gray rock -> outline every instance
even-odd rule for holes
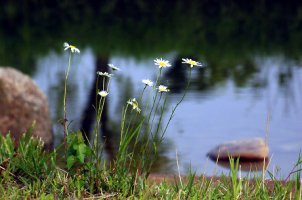
[[[17,145],[21,135],[32,125],[33,121],[37,122],[33,131],[33,136],[40,138],[44,141],[45,148],[51,148],[53,143],[53,136],[51,124],[51,120],[49,111],[48,106],[48,102],[47,98],[33,81],[30,77],[10,67],[0,68],[0,131],[2,135],[6,135],[9,131],[14,138],[16,146]]]
[[[219,160],[229,160],[229,157],[236,158],[240,158],[240,161],[258,161],[263,160],[263,159],[268,157],[269,149],[267,145],[266,147],[265,141],[261,138],[251,138],[253,139],[238,140],[227,142],[219,145],[210,151],[207,155],[208,156],[214,161]]]

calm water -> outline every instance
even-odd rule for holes
[[[195,171],[209,175],[222,172],[228,172],[228,170],[217,166],[206,157],[206,153],[215,146],[225,141],[256,137],[265,137],[266,131],[266,119],[269,111],[271,116],[269,127],[269,143],[271,160],[269,168],[271,172],[280,166],[282,176],[286,176],[293,166],[302,147],[302,68],[296,63],[277,55],[269,57],[256,56],[252,58],[256,64],[257,72],[245,86],[238,88],[231,77],[207,91],[190,90],[175,115],[166,134],[162,156],[164,161],[160,163],[158,170],[163,173],[169,173],[177,171],[176,158],[176,150],[178,155],[181,173],[185,174],[190,166]],[[153,58],[138,61],[130,57],[111,57],[110,62],[121,68],[111,83],[109,101],[109,119],[118,123],[121,111],[121,103],[123,94],[129,90],[135,97],[142,88],[141,80],[147,78],[154,79],[157,69],[153,63]],[[90,49],[85,49],[78,55],[74,57],[70,76],[68,101],[69,120],[73,121],[71,126],[74,130],[78,128],[92,82],[94,73],[95,57]],[[68,55],[64,54],[49,53],[46,57],[38,59],[37,70],[34,75],[34,79],[48,97],[52,117],[54,122],[62,115],[60,106],[63,98],[64,71],[67,65]],[[291,79],[280,87],[278,76],[285,66],[291,70]],[[180,94],[170,93],[169,106],[166,116],[166,121],[172,108],[180,98]],[[57,142],[62,136],[62,129],[56,122],[53,127],[57,135]],[[265,87],[253,87],[253,83],[256,79],[265,84]],[[165,55],[165,59],[174,60],[174,54]]]

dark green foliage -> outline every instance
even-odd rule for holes
[[[227,69],[245,61],[250,54],[278,53],[282,51],[290,57],[298,58],[301,53],[301,20],[300,11],[302,6],[300,2],[272,1],[253,1],[248,3],[239,1],[211,1],[207,0],[197,1],[144,1],[136,0],[127,2],[119,0],[115,1],[95,1],[91,2],[77,1],[53,1],[51,3],[29,0],[16,2],[10,1],[3,1],[0,8],[0,59],[3,65],[10,65],[22,68],[23,71],[32,72],[36,56],[44,55],[54,48],[59,52],[64,41],[69,38],[71,43],[76,43],[82,48],[88,46],[92,48],[96,55],[133,55],[137,57],[158,55],[169,52],[177,52],[181,54],[205,56],[211,65]]]
[[[77,164],[84,164],[86,158],[91,155],[92,151],[86,144],[81,132],[79,130],[78,132],[72,133],[70,133],[67,137],[67,168],[70,169]]]

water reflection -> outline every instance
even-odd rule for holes
[[[218,168],[215,163],[207,162],[206,152],[218,144],[229,140],[254,137],[265,137],[265,127],[267,111],[271,112],[271,120],[269,134],[269,145],[273,158],[270,162],[270,167],[280,166],[284,174],[288,173],[297,158],[301,145],[296,142],[302,140],[301,136],[302,124],[298,121],[302,118],[301,107],[302,94],[301,85],[302,70],[296,63],[292,63],[283,58],[277,57],[258,57],[252,59],[254,67],[253,74],[246,83],[238,87],[237,81],[227,77],[225,81],[209,84],[211,79],[211,66],[201,70],[194,71],[192,85],[187,97],[176,113],[166,134],[166,142],[161,146],[160,157],[154,169],[155,171],[166,172],[176,171],[175,150],[178,150],[181,173],[185,173],[189,165],[199,173],[205,173],[211,175],[217,167],[216,173],[225,172],[224,168]],[[110,86],[110,94],[108,101],[108,129],[115,130],[119,125],[120,115],[123,103],[130,97],[138,95],[141,88],[141,80],[147,78],[154,79],[156,74],[152,58],[139,61],[131,58],[113,57],[108,60],[122,69],[114,78]],[[87,95],[93,86],[94,67],[96,59],[93,53],[88,48],[77,58],[73,62],[68,99],[68,115],[72,121],[70,128],[75,130],[79,128],[88,99]],[[52,116],[57,136],[61,137],[62,127],[55,121],[61,117],[60,109],[62,94],[61,87],[67,58],[65,54],[50,53],[49,55],[39,60],[34,78],[49,98]],[[168,85],[176,89],[176,93],[172,92],[166,116],[167,117],[173,106],[180,98],[177,88],[177,78],[170,71],[166,71],[165,76]],[[283,73],[283,67],[291,71],[291,78],[280,86],[280,69]],[[186,80],[185,71],[181,66],[180,68],[183,73],[180,78],[181,82]],[[177,56],[171,54],[166,56],[170,60],[176,60]],[[114,141],[118,139],[118,135],[113,134]],[[51,65],[52,70],[48,70]]]
[[[30,0],[16,3],[9,1],[2,2],[0,9],[0,65],[15,67],[29,74],[34,74],[34,78],[49,98],[55,133],[57,133],[56,142],[60,142],[62,128],[56,121],[62,117],[62,107],[64,72],[68,58],[62,51],[62,45],[66,40],[77,45],[82,51],[81,55],[74,58],[68,86],[67,109],[70,120],[70,128],[76,130],[83,128],[88,133],[90,128],[85,126],[93,123],[90,113],[89,93],[92,89],[98,57],[103,57],[124,69],[121,74],[117,75],[110,89],[108,112],[108,125],[106,133],[118,126],[122,105],[128,98],[137,94],[141,79],[149,78],[154,75],[152,59],[158,56],[166,56],[175,66],[165,73],[166,83],[174,92],[169,103],[173,106],[178,100],[188,78],[184,66],[176,64],[182,55],[189,56],[203,62],[207,67],[194,72],[191,88],[174,118],[166,136],[168,143],[164,145],[162,155],[166,157],[161,163],[167,163],[170,159],[175,167],[175,149],[178,150],[182,173],[191,165],[196,171],[210,173],[215,166],[209,162],[207,168],[205,153],[214,146],[227,140],[258,136],[264,137],[266,117],[268,110],[272,117],[269,134],[269,145],[275,156],[270,165],[281,165],[282,171],[288,172],[291,164],[296,158],[301,147],[301,84],[301,46],[302,42],[301,31],[300,3],[264,1],[260,4],[250,1],[155,1],[114,1],[72,2],[62,1],[49,4]]]

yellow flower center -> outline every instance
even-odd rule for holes
[[[189,60],[189,64],[192,65],[197,65],[197,62],[192,60]]]
[[[160,60],[159,65],[162,67],[166,66],[166,62],[162,61],[161,62]]]

